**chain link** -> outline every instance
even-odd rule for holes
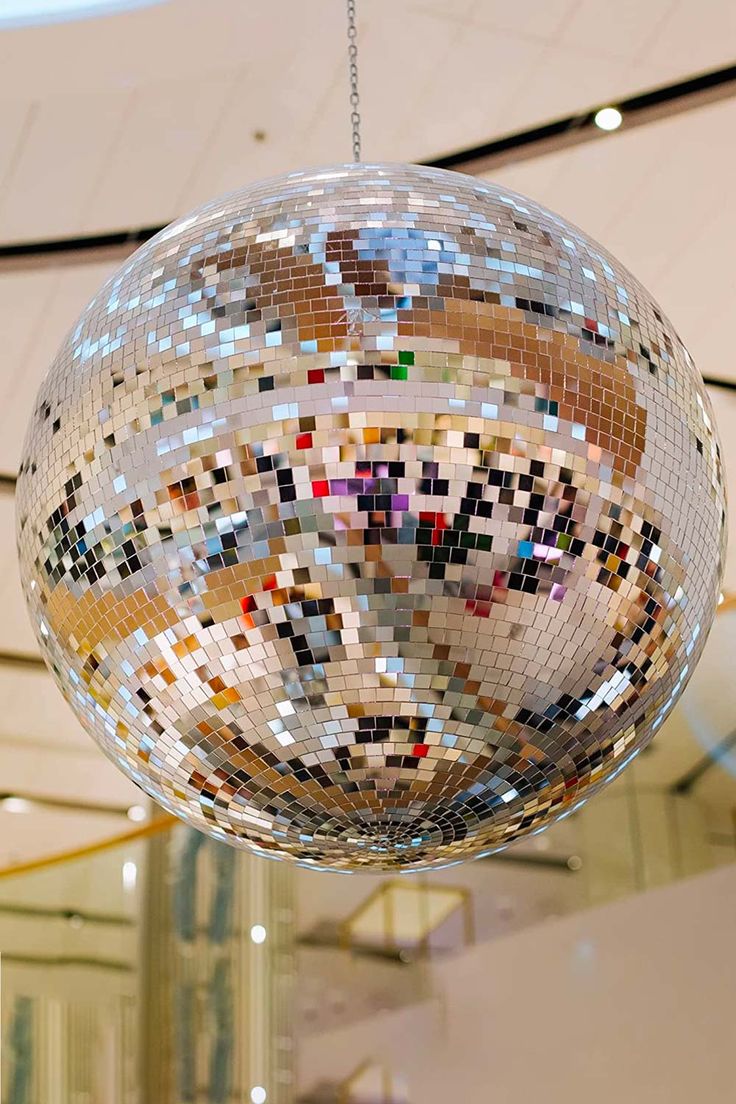
[[[347,0],[348,46],[350,97],[353,157],[355,162],[359,162],[361,157],[361,144],[359,104],[357,54],[356,0]]]

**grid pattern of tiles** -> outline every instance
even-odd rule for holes
[[[685,348],[650,296],[612,257],[566,222],[522,197],[472,178],[413,166],[364,164],[289,174],[224,197],[177,221],[135,254],[84,311],[42,386],[25,447],[18,489],[19,541],[25,590],[43,652],[77,715],[112,759],[160,803],[220,839],[329,868],[427,867],[497,849],[562,815],[608,780],[645,744],[672,707],[701,650],[715,609],[724,552],[725,506],[720,452],[707,397]]]

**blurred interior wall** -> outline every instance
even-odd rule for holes
[[[417,1104],[445,1104],[449,1100],[480,1104],[490,1101],[543,1100],[548,1104],[688,1104],[697,1099],[720,1104],[734,1099],[733,1053],[736,1042],[736,959],[733,936],[736,913],[736,870],[731,866],[481,945],[437,965],[437,995],[434,1001],[303,1041],[299,1078],[304,1085],[318,1083],[329,1070],[335,1080],[350,1075],[358,1060],[376,1056],[408,1081],[409,1099]]]

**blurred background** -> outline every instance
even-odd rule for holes
[[[2,1104],[423,1104],[518,1100],[649,1104],[732,1100],[736,1012],[736,542],[733,538],[716,625],[689,688],[649,749],[605,793],[552,829],[498,856],[423,877],[353,877],[299,870],[239,854],[171,822],[113,767],[83,733],[44,669],[24,608],[16,567],[13,494],[24,431],[38,385],[67,329],[103,281],[155,230],[204,200],[253,180],[295,168],[350,159],[344,0],[0,0],[0,864],[0,950],[2,954]],[[357,0],[364,157],[446,164],[524,192],[578,224],[632,268],[674,321],[707,382],[722,437],[731,498],[736,490],[736,362],[732,341],[736,279],[736,147],[736,7],[727,0],[527,0]],[[618,104],[624,124],[609,134],[594,126],[596,109]]]

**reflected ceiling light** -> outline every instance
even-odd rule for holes
[[[144,7],[163,2],[166,0],[0,0],[0,27],[49,23],[110,14]]]
[[[131,861],[127,861],[123,863],[122,872],[122,876],[123,886],[126,891],[131,891],[136,888],[137,878],[137,866],[135,862]]]
[[[9,796],[0,800],[0,811],[8,813],[19,814],[25,814],[30,813],[33,809],[33,803],[26,799],[14,796]]]
[[[618,108],[611,106],[601,108],[597,111],[594,117],[595,125],[600,129],[607,131],[612,131],[618,129],[623,121],[623,117]]]
[[[290,173],[206,204],[161,232],[129,259],[82,313],[41,386],[23,451],[17,497],[21,575],[40,648],[80,720],[114,762],[160,804],[211,836],[260,853],[333,869],[427,868],[495,851],[569,813],[624,768],[670,712],[702,650],[717,604],[726,541],[722,458],[708,396],[686,348],[652,297],[603,247],[541,205],[481,180],[420,166],[358,163]]]

